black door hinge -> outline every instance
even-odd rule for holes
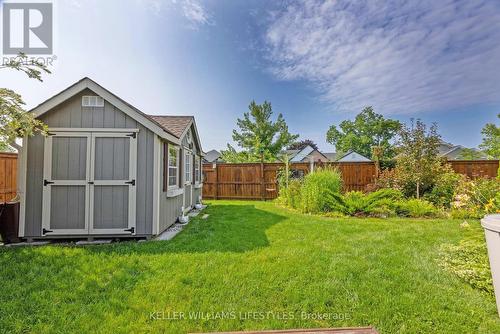
[[[135,180],[134,178],[133,180],[126,182],[125,183],[125,184],[129,184],[133,186],[135,186],[136,181]]]
[[[47,132],[47,136],[53,136],[56,134],[49,132]]]
[[[50,230],[48,230],[44,228],[42,230],[42,234],[45,235],[46,233],[50,233],[54,231]]]
[[[136,233],[135,232],[135,228],[134,227],[130,227],[132,228],[126,229],[123,231],[130,232],[132,234]]]
[[[55,182],[49,181],[44,179],[44,184],[43,182],[44,186],[50,185],[48,184],[52,184]]]
[[[89,185],[93,185],[95,183],[93,181],[89,181],[88,183]]]
[[[131,137],[135,139],[136,137],[136,132],[133,132],[133,133],[126,135],[130,137]]]

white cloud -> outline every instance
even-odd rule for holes
[[[168,7],[173,8],[181,13],[184,17],[190,23],[190,27],[195,28],[204,25],[209,25],[213,24],[212,16],[209,12],[199,1],[195,0],[137,0],[145,5],[158,16],[164,7]]]
[[[182,5],[183,14],[190,22],[196,26],[200,25],[209,24],[213,23],[211,16],[205,8],[201,4],[196,1],[192,0],[184,0],[181,5]]]
[[[322,98],[331,103],[340,111],[359,112],[364,105],[373,105],[377,111],[387,114],[407,113],[458,108],[477,104],[500,103],[500,3],[496,1],[427,0],[410,2],[400,1],[367,0],[363,1],[339,0],[335,1],[310,1],[290,4],[286,9],[272,13],[272,23],[268,26],[265,37],[268,58],[272,61],[271,71],[279,78],[285,80],[307,79],[318,89]]]

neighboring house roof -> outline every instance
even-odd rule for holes
[[[446,152],[440,155],[445,158],[446,156],[447,160],[464,160],[461,156],[462,152],[466,148],[460,145],[457,145],[452,148]],[[487,160],[487,155],[480,151],[474,148],[472,148],[472,150],[479,154],[482,157],[475,159],[478,160]]]
[[[328,160],[332,162],[336,160],[337,154],[336,152],[330,152],[326,153],[323,153],[323,154]]]
[[[289,160],[292,162],[303,162],[301,161],[314,151],[314,150],[315,149],[308,145],[306,146],[296,154],[295,155],[294,157]]]
[[[370,162],[371,160],[364,156],[354,151],[349,151],[351,152],[348,152],[341,157],[336,160],[338,162]]]
[[[461,145],[453,145],[453,144],[442,141],[441,142],[438,148],[438,152],[441,157],[446,157],[448,161],[449,160],[462,160],[461,155],[463,150],[468,148]],[[477,160],[485,160],[487,159],[487,155],[480,151],[474,148],[471,149],[478,153],[482,156]]]
[[[221,155],[222,154],[218,151],[216,150],[212,150],[205,153],[205,155],[204,160],[210,163],[215,162],[220,159]]]
[[[193,116],[179,116],[157,115],[148,115],[153,119],[165,129],[169,132],[176,136],[177,138],[181,138],[186,130],[191,125],[194,118]]]
[[[289,161],[292,162],[302,162],[307,161],[310,156],[316,152],[317,154],[322,155],[327,161],[329,157],[327,157],[321,152],[315,149],[311,146],[310,145],[306,145],[303,149],[299,150],[286,150],[285,152],[289,157]]]

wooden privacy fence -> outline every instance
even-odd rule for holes
[[[203,167],[203,197],[209,199],[259,199],[264,200],[277,198],[278,193],[277,171],[285,167],[283,163],[243,163],[239,164],[219,163],[215,164],[205,163]],[[362,191],[375,182],[376,177],[375,162],[338,162],[336,163],[315,163],[313,168],[326,165],[338,168],[342,175],[344,191],[358,190]],[[471,178],[486,177],[496,177],[499,165],[499,160],[485,160],[483,161],[452,161],[448,162],[455,171]],[[290,163],[290,169],[297,176],[308,174],[311,167],[310,163]]]
[[[277,171],[285,167],[283,163],[253,163],[233,164],[220,163],[216,164],[203,164],[203,171],[204,178],[203,185],[203,197],[217,199],[275,199],[278,195]],[[375,177],[375,164],[372,162],[363,162],[353,163],[344,162],[340,163],[322,163],[321,165],[326,165],[333,166],[339,169],[343,178],[344,190],[364,190],[368,184],[374,183]],[[291,163],[290,170],[297,175],[304,175],[310,172],[310,163]],[[319,163],[316,163],[313,168],[318,168]]]
[[[493,178],[497,176],[499,165],[499,160],[450,160],[448,162],[456,173],[462,174],[474,179],[474,178],[487,177]]]
[[[17,188],[16,184],[17,176],[17,153],[6,153],[0,152],[0,203],[12,200],[16,196]]]

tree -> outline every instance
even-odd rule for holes
[[[500,127],[492,123],[487,123],[481,132],[483,135],[483,140],[479,147],[491,158],[496,159],[500,159]],[[500,113],[496,116],[500,119]]]
[[[396,166],[395,173],[403,189],[407,194],[413,192],[417,198],[426,191],[431,189],[435,182],[436,178],[440,175],[443,170],[443,165],[438,153],[438,149],[441,138],[437,131],[437,126],[434,122],[428,130],[425,124],[418,118],[415,122],[412,118],[410,126],[404,125],[399,130],[398,154],[396,158]]]
[[[380,147],[377,152],[381,152],[380,160],[388,160],[394,157],[395,151],[391,142],[395,137],[401,125],[399,121],[390,119],[386,119],[380,114],[375,113],[372,107],[370,106],[365,108],[355,117],[354,121],[345,120],[340,123],[339,130],[334,124],[330,127],[327,133],[327,141],[335,146],[337,151],[346,152],[353,150],[367,157],[372,158],[373,147]]]
[[[0,88],[0,150],[6,150],[10,145],[16,148],[20,147],[15,143],[15,139],[33,135],[38,132],[45,133],[47,129],[44,123],[36,119],[33,114],[23,109],[25,104],[20,95],[9,89],[5,88]],[[25,54],[20,53],[19,56],[0,66],[0,70],[8,68],[23,72],[30,78],[42,81],[42,73],[51,73],[41,62],[29,61]]]
[[[249,106],[249,112],[244,113],[243,118],[236,121],[240,131],[233,130],[232,138],[243,150],[243,152],[238,152],[232,146],[228,144],[228,149],[221,152],[223,159],[228,162],[249,162],[260,161],[262,157],[266,161],[275,161],[279,153],[287,146],[297,139],[299,135],[293,135],[289,133],[287,125],[281,113],[275,122],[271,121],[272,112],[272,108],[271,104],[265,100],[263,104],[259,105],[252,101]]]
[[[288,149],[291,150],[301,150],[307,146],[310,146],[316,150],[319,150],[317,144],[313,141],[309,139],[305,139],[293,143],[288,146]]]

